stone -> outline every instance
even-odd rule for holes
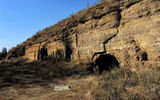
[[[61,91],[67,91],[71,90],[71,86],[67,85],[59,85],[58,87],[58,85],[54,87],[54,91],[56,92]]]

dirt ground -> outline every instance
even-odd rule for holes
[[[0,100],[73,100],[71,99],[76,100],[77,98],[77,94],[74,88],[79,85],[81,85],[88,81],[88,75],[81,78],[81,73],[77,73],[77,70],[72,70],[66,67],[67,66],[74,67],[70,65],[67,64],[69,63],[56,64],[51,63],[49,64],[45,62],[41,63],[39,62],[37,63],[31,63],[27,64],[19,63],[11,63],[7,64],[7,63],[0,64]],[[71,90],[69,91],[63,91],[55,92],[54,89],[55,86],[60,86],[62,85],[67,85],[71,86]],[[65,66],[64,70],[63,68],[62,65],[63,66]],[[94,77],[96,76],[91,76]]]
[[[147,66],[139,68],[135,67],[136,68],[129,68],[131,67],[113,69],[99,75],[97,75],[89,72],[84,68],[89,65],[73,65],[66,63],[60,63],[54,64],[56,63],[40,62],[36,62],[32,63],[25,64],[21,63],[10,63],[8,64],[4,63],[0,64],[0,100],[160,100],[160,67],[158,66],[153,67]],[[54,91],[55,86],[70,86],[70,90],[58,91]]]
[[[48,83],[44,84],[34,85],[35,84],[25,87],[25,84],[23,87],[13,86],[6,87],[1,89],[0,92],[0,100],[77,100],[77,95],[78,95],[74,88],[77,86],[85,84],[88,80],[88,78],[84,79],[77,79],[75,80],[67,78],[68,79],[58,79],[54,82],[52,83]],[[69,85],[71,86],[71,90],[69,91],[63,91],[55,92],[54,89],[55,86],[60,86],[62,85]]]

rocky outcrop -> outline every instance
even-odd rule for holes
[[[21,57],[26,58],[30,61],[41,60],[46,57],[53,56],[57,57],[61,57],[72,62],[89,62],[92,60],[96,59],[99,55],[104,54],[109,54],[114,56],[119,62],[121,66],[127,66],[131,65],[133,66],[137,63],[147,62],[146,63],[158,64],[160,60],[160,0],[118,0],[110,1],[112,0],[107,0],[94,5],[77,13],[77,14],[71,16],[61,21],[56,24],[41,31],[36,34],[31,38],[26,41],[9,52],[8,58],[15,57]],[[14,54],[15,56],[11,55],[15,52],[19,52]],[[24,47],[24,50],[18,49]]]

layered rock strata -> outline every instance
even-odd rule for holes
[[[111,54],[119,61],[120,65],[125,66],[131,65],[134,66],[137,62],[144,63],[145,62],[151,64],[159,65],[160,57],[160,0],[121,0],[113,1],[109,0],[107,1],[101,2],[81,11],[76,14],[69,17],[59,22],[58,23],[43,30],[34,35],[34,36],[18,46],[12,49],[9,53],[7,57],[9,59],[14,58],[18,58],[20,57],[24,59],[28,59],[30,61],[35,61],[44,59],[46,57],[54,56],[54,58],[58,57],[66,59],[72,62],[89,62],[95,59],[98,55],[105,54]]]

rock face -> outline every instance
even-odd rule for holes
[[[34,36],[15,48],[10,51],[7,58],[9,59],[13,58],[17,58],[21,57],[29,60],[30,61],[42,60],[47,57],[54,56],[55,59],[59,57],[60,58],[64,58],[72,62],[89,62],[92,60],[96,59],[98,55],[105,54],[109,54],[114,56],[119,62],[121,66],[126,66],[130,65],[134,66],[137,62],[142,63],[158,64],[160,61],[160,0],[106,0],[86,9],[59,22],[58,23],[43,30],[34,35]]]

